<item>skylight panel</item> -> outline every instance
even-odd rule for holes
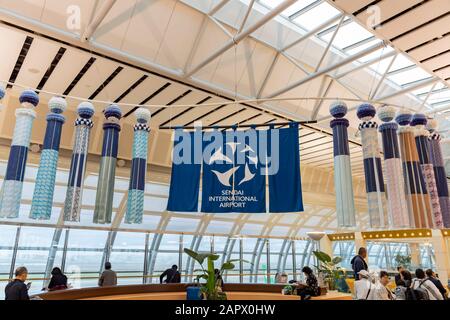
[[[413,62],[403,54],[399,54],[395,59],[395,60],[391,67],[390,72],[404,68],[415,64]]]
[[[316,0],[300,0],[295,3],[282,12],[281,14],[287,17],[289,17],[298,12],[302,10],[308,6],[318,1]]]
[[[346,54],[353,55],[357,53],[375,45],[376,44],[381,42],[381,40],[376,38],[373,38],[373,39],[369,41],[365,41],[365,42],[359,45],[357,45],[357,43],[350,45],[354,47],[345,50]]]
[[[420,96],[418,95],[424,96],[420,98],[424,98],[431,89],[433,86],[433,84],[413,91],[412,90],[412,94],[416,95]],[[439,90],[446,87],[446,86],[441,83],[436,83],[438,84],[434,85],[433,91]]]
[[[340,12],[331,5],[325,2],[324,2],[319,5],[306,12],[293,20],[301,26],[308,30],[313,29],[321,24],[325,21],[333,17],[337,16]]]
[[[427,101],[427,102],[431,104],[438,103],[450,100],[450,89],[448,89],[446,90],[438,93],[432,94],[430,95]]]
[[[402,85],[412,82],[417,81],[431,77],[431,75],[422,69],[418,67],[415,68],[389,76],[387,78],[391,80],[397,84]]]
[[[269,8],[273,8],[277,6],[283,2],[285,0],[259,0],[260,3]]]
[[[358,61],[362,62],[366,62],[370,60],[374,59],[381,56],[394,50],[392,47],[388,46],[377,50],[360,58]]]
[[[333,42],[333,46],[337,47],[340,49],[342,49],[356,43],[374,36],[368,31],[355,22],[351,22],[341,26],[336,35]],[[321,37],[323,39],[326,41],[330,41],[334,33],[334,31],[328,33]]]

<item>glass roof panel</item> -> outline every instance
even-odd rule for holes
[[[373,46],[378,43],[382,41],[381,40],[374,38],[373,40],[369,41],[344,51],[349,55],[353,55],[370,47]]]
[[[368,31],[355,22],[351,22],[341,26],[336,35],[333,41],[333,46],[337,47],[340,49],[342,49],[356,43],[374,36]],[[330,41],[334,33],[334,31],[325,34],[321,38],[328,42]]]
[[[445,101],[450,100],[450,89],[437,93],[431,94],[428,99],[427,102],[431,104]],[[425,98],[425,97],[426,96],[422,97]]]
[[[208,233],[219,233],[226,234],[230,233],[231,230],[234,224],[234,222],[228,222],[224,221],[212,220],[209,224],[206,231]]]
[[[431,77],[432,76],[421,68],[417,67],[416,68],[395,74],[387,77],[387,78],[391,80],[397,84],[402,85],[412,82],[424,79]]]
[[[200,221],[200,219],[192,219],[175,217],[171,217],[171,218],[168,225],[166,229],[172,231],[195,231]]]
[[[422,95],[424,96],[420,98],[424,98],[431,89],[433,86],[434,85],[428,85],[430,86],[423,87],[419,89],[413,91],[411,92],[415,95]],[[446,86],[441,83],[438,83],[434,86],[433,90],[434,91],[439,90],[443,88],[446,88]]]
[[[293,20],[301,26],[308,30],[314,29],[321,24],[326,20],[330,19],[335,16],[337,16],[340,12],[331,5],[326,2],[324,2],[319,5],[306,12]]]

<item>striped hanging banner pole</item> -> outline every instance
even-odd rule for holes
[[[439,199],[433,165],[430,158],[430,147],[428,138],[430,134],[428,130],[426,130],[425,126],[427,122],[427,117],[423,114],[417,113],[412,117],[411,126],[415,126],[415,140],[420,164],[428,192],[430,196],[432,215],[432,221],[429,221],[429,228],[443,228],[443,222]]]
[[[427,124],[427,128],[431,134],[428,138],[429,140],[430,160],[433,165],[435,178],[443,222],[443,226],[446,228],[450,228],[450,207],[449,192],[447,182],[447,178],[444,165],[444,161],[442,153],[441,144],[440,146],[441,137],[439,133],[435,131],[437,127],[437,121],[433,119],[429,119]]]
[[[119,133],[121,129],[120,123],[119,122],[122,116],[121,110],[119,106],[111,103],[105,110],[104,115],[106,119],[103,125],[104,135],[103,139],[102,156],[100,162],[100,167],[98,180],[93,222],[101,224],[106,224],[111,223],[113,199],[114,192],[115,174],[118,150]]]
[[[24,177],[33,121],[36,117],[36,112],[32,109],[37,106],[39,102],[39,97],[33,90],[26,90],[21,93],[19,100],[22,108],[18,108],[15,113],[16,117],[16,121],[12,139],[11,147],[5,177],[0,194],[0,217],[7,218],[16,218],[19,216],[20,206]]]
[[[50,220],[53,203],[53,196],[54,192],[57,166],[62,128],[66,118],[62,115],[67,106],[66,99],[59,97],[52,97],[49,101],[48,106],[50,110],[46,118],[47,124],[44,140],[35,186],[30,213],[30,218],[35,219]]]
[[[88,151],[90,132],[94,122],[91,119],[95,111],[93,105],[89,102],[83,102],[78,105],[77,109],[78,117],[75,122],[75,138],[72,156],[67,189],[64,207],[64,221],[80,221],[80,216],[82,201],[82,196]]]
[[[376,122],[372,120],[376,113],[375,106],[365,103],[359,106],[357,110],[357,116],[362,121],[359,126],[361,137],[363,153],[363,160],[365,175],[365,179],[370,225],[373,228],[387,228],[389,225],[387,214],[385,208],[385,191],[378,139],[378,134],[377,130],[378,126]]]
[[[143,219],[144,203],[145,182],[147,167],[148,139],[150,128],[147,124],[150,120],[151,114],[149,110],[145,108],[140,108],[135,111],[137,122],[134,127],[133,154],[131,173],[128,193],[127,206],[127,210],[125,218],[125,223],[132,224],[141,224]]]
[[[334,171],[334,175],[336,199],[336,208],[339,227],[351,227],[355,226],[355,211],[352,180],[348,136],[347,128],[349,125],[349,121],[343,117],[347,114],[347,107],[345,103],[340,101],[336,101],[330,107],[330,114],[335,118],[329,123],[333,131]]]
[[[419,161],[419,158],[414,136],[414,129],[409,125],[413,115],[408,111],[399,111],[396,116],[396,121],[399,125],[398,134],[405,181],[407,203],[410,214],[410,220],[414,222],[413,226],[417,228],[429,228],[432,221],[431,205],[430,198],[426,188],[425,180],[422,173]]]
[[[395,116],[395,111],[393,107],[389,106],[384,106],[378,109],[378,117],[383,123],[378,127],[381,134],[384,158],[384,165],[386,181],[387,197],[391,223],[394,228],[406,228],[412,226],[409,215],[405,195],[405,181],[403,175],[402,162],[400,156],[400,152],[397,135],[398,124],[392,121]]]

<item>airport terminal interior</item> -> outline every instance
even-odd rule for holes
[[[317,275],[320,251],[338,259],[342,279],[353,279],[352,260],[361,246],[367,248],[366,267],[374,275],[385,269],[392,283],[400,265],[412,271],[432,269],[447,288],[450,275],[450,206],[448,190],[450,167],[450,0],[47,0],[0,0],[0,105],[0,299],[5,299],[5,288],[21,266],[28,268],[29,296],[43,295],[56,266],[68,277],[69,292],[95,287],[107,261],[117,274],[117,286],[159,285],[162,272],[177,264],[181,283],[193,283],[200,265],[184,249],[219,255],[216,265],[235,259],[234,266],[222,272],[225,285],[275,285],[293,280],[306,282],[302,268],[309,265]],[[257,175],[250,157],[246,161],[244,179],[231,159],[231,179],[224,182],[220,167],[211,160],[201,166],[174,164],[177,135],[195,133],[201,124],[204,134],[252,131],[289,132],[298,132],[298,143],[279,143],[281,175]],[[217,186],[262,195],[261,207],[253,211],[251,202],[236,207],[234,198],[229,209],[210,201]],[[339,290],[343,299],[355,297],[354,283],[347,280],[348,290]],[[321,278],[318,283],[332,294],[338,289]],[[251,152],[235,143],[232,152]],[[272,293],[280,296],[282,285]]]

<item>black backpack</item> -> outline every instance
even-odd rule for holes
[[[428,292],[426,289],[422,288],[421,287],[423,283],[424,283],[426,279],[422,281],[421,281],[419,285],[416,289],[412,289],[412,287],[408,287],[405,292],[406,301],[407,300],[430,300],[429,297]]]

